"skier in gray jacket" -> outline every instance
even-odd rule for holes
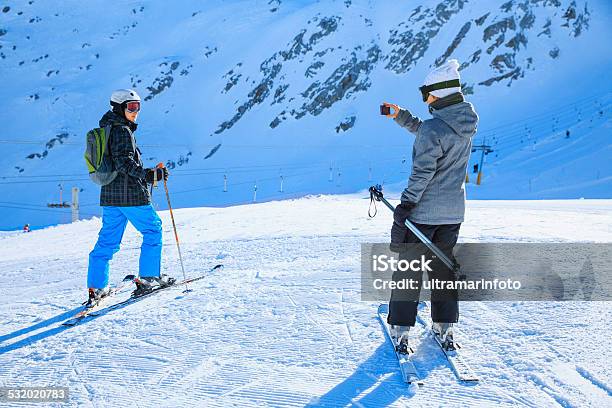
[[[382,104],[394,110],[387,115],[416,136],[412,154],[412,169],[407,188],[403,191],[400,204],[396,207],[391,234],[391,249],[402,254],[401,244],[421,242],[405,225],[405,219],[409,220],[450,258],[458,237],[460,226],[464,220],[465,204],[465,191],[464,186],[472,139],[477,129],[478,117],[472,104],[464,100],[461,88],[457,60],[451,60],[429,73],[420,89],[425,103],[429,104],[429,110],[433,118],[424,121],[414,116],[407,110],[390,103]],[[456,291],[432,291],[431,311],[435,329],[448,344],[452,344],[452,325],[458,321],[459,313]],[[407,344],[409,328],[415,325],[418,302],[412,298],[408,300],[398,291],[393,291],[390,299],[388,321],[398,342]],[[429,277],[443,280],[456,280],[453,272],[439,263]]]

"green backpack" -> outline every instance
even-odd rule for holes
[[[102,186],[109,184],[116,178],[117,173],[113,168],[112,159],[110,155],[110,148],[109,143],[111,130],[112,126],[110,125],[103,128],[94,128],[87,133],[86,140],[86,150],[84,156],[91,180],[95,183]]]

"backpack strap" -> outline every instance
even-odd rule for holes
[[[111,149],[111,138],[112,124],[110,124],[104,127],[104,128],[106,140],[106,144],[103,155],[108,155],[110,158],[112,154]]]
[[[136,149],[135,140],[133,134],[133,133],[129,127],[124,125],[121,127],[124,127],[128,132],[130,136],[132,146],[134,153],[135,155],[136,153]]]
[[[136,147],[134,137],[132,132],[129,126],[116,124],[109,124],[104,128],[108,135],[109,135],[108,138],[107,142],[110,146],[111,141],[111,132],[113,127],[115,126],[119,126],[126,129],[129,133],[133,150],[136,152]],[[110,147],[109,148],[109,155],[110,153]]]
[[[104,127],[105,133],[105,134],[107,138],[106,143],[107,141],[107,146],[111,145],[110,144],[111,134],[112,129],[112,125],[108,125]],[[110,152],[110,149],[109,150]]]

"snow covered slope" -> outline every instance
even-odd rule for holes
[[[383,210],[374,220],[366,216],[368,201],[358,196],[324,196],[225,208],[184,209],[175,211],[188,275],[194,275],[221,261],[226,267],[224,271],[207,277],[188,296],[174,289],[68,329],[59,324],[73,313],[85,294],[86,255],[94,243],[101,220],[96,219],[0,238],[0,386],[33,385],[61,385],[69,387],[73,407],[144,406],[168,407],[187,406],[347,406],[454,406],[605,407],[612,403],[611,353],[608,344],[612,308],[606,302],[463,302],[459,333],[467,356],[482,380],[477,385],[459,385],[435,345],[416,332],[417,361],[426,379],[425,388],[413,389],[402,383],[394,353],[388,348],[376,317],[377,304],[360,301],[359,243],[387,241],[391,214]],[[562,201],[471,201],[460,239],[467,242],[612,241],[612,200]],[[137,267],[139,235],[129,226],[122,249],[111,263],[114,282]],[[164,271],[176,276],[180,273],[168,215],[164,211]]]
[[[146,100],[137,136],[148,166],[162,161],[172,168],[171,188],[176,206],[223,205],[252,202],[256,184],[258,201],[316,193],[357,192],[372,181],[398,182],[407,178],[413,137],[377,113],[380,101],[394,101],[424,117],[428,116],[417,89],[427,71],[450,56],[461,60],[464,89],[482,117],[477,143],[491,144],[496,151],[487,157],[484,186],[468,188],[471,198],[601,198],[610,196],[610,103],[609,48],[611,8],[608,1],[560,0],[428,0],[388,3],[365,1],[177,1],[169,2],[117,1],[109,8],[107,1],[6,1],[0,12],[0,67],[3,83],[0,93],[1,150],[0,191],[2,195],[0,228],[67,222],[70,216],[46,204],[59,201],[59,184],[63,184],[65,202],[73,185],[81,189],[82,217],[98,214],[98,188],[88,181],[82,156],[85,131],[97,125],[113,88],[135,86]],[[480,153],[476,151],[470,165],[478,162]],[[229,191],[223,193],[225,175]]]

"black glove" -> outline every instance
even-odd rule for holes
[[[410,202],[402,202],[395,208],[393,216],[394,220],[391,230],[391,239],[390,250],[393,252],[400,252],[401,244],[404,244],[408,233],[408,229],[405,224],[405,222],[409,215],[415,204]]]
[[[162,167],[164,168],[157,168],[147,169],[147,172],[145,176],[145,179],[148,184],[153,184],[154,180],[154,179],[158,181],[164,180],[164,181],[168,179],[169,173],[167,169],[168,168]]]
[[[394,222],[400,225],[405,225],[405,220],[409,217],[410,213],[416,204],[406,201],[402,201],[395,209],[393,214]]]
[[[403,223],[400,225],[394,221],[391,228],[391,242],[389,246],[390,251],[398,253],[402,251],[402,244],[405,244],[406,238],[408,232],[408,228]]]

